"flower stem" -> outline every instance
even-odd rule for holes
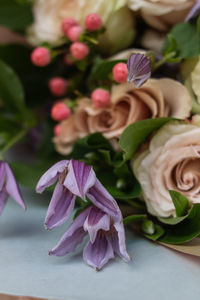
[[[175,52],[171,52],[165,56],[160,60],[152,66],[152,71],[154,71],[160,67],[170,59],[173,58],[176,53]]]

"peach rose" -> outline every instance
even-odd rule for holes
[[[71,147],[75,140],[79,137],[96,132],[102,133],[106,138],[110,140],[117,151],[119,147],[117,142],[124,129],[129,125],[139,120],[151,118],[170,116],[183,119],[189,116],[191,103],[189,94],[183,85],[171,79],[163,78],[165,79],[151,79],[140,88],[135,88],[134,83],[126,83],[114,86],[113,87],[111,93],[111,104],[105,108],[96,108],[88,98],[80,99],[74,114],[71,118],[61,123],[61,132],[60,136],[55,138],[56,149],[61,153],[66,154]]]
[[[132,160],[132,165],[134,172],[142,187],[143,197],[147,205],[149,213],[156,216],[165,217],[176,216],[175,208],[168,191],[171,190],[175,190],[187,196],[191,204],[194,203],[200,203],[200,127],[194,125],[177,122],[170,122],[162,127],[154,136],[149,144],[148,149],[141,153],[136,158]]]
[[[165,31],[169,29],[173,25],[183,21],[191,9],[195,4],[198,0],[128,0],[128,7],[134,11],[140,10],[141,15],[148,24],[155,28],[159,30]]]

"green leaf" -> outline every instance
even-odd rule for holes
[[[146,234],[148,235],[152,235],[154,234],[156,229],[155,230],[155,226],[154,224],[151,220],[145,219],[147,220],[144,220],[141,226],[142,231]]]
[[[169,217],[171,218],[158,217],[158,220],[163,223],[169,225],[176,225],[181,222],[188,217],[187,216],[186,214],[185,216],[179,217]]]
[[[172,190],[169,191],[169,192],[175,207],[176,211],[176,213],[177,217],[181,217],[185,215],[186,214],[189,202],[187,198],[187,197],[176,191]]]
[[[160,226],[156,224],[154,224],[155,230],[154,234],[145,234],[145,237],[151,240],[155,241],[162,237],[165,232],[165,230]]]
[[[139,222],[145,218],[146,218],[146,214],[139,214],[137,215],[131,215],[124,218],[123,221],[124,225],[131,224],[129,223]]]
[[[0,25],[7,27],[14,30],[23,30],[27,28],[33,21],[32,11],[30,3],[27,1],[21,4],[14,0],[0,0]]]
[[[96,80],[104,80],[108,79],[109,75],[112,71],[112,70],[115,65],[116,64],[120,62],[127,62],[127,60],[126,60],[120,59],[122,60],[107,60],[101,61],[103,60],[98,60],[96,64],[95,63],[91,73],[91,79]]]
[[[200,235],[200,204],[194,204],[187,217],[187,218],[175,226],[171,226],[165,227],[165,234],[158,240],[161,242],[172,244],[181,244],[189,241]]]
[[[24,97],[24,91],[21,83],[16,73],[6,64],[2,61],[0,59],[0,97],[4,104],[8,109],[14,111],[15,113],[17,109],[20,112],[24,112],[25,108]]]
[[[139,121],[128,126],[121,135],[119,143],[122,149],[125,153],[124,154],[124,160],[128,160],[131,159],[134,154],[140,146],[152,132],[158,129],[168,122],[175,119],[171,118],[157,118],[155,119],[148,119]]]

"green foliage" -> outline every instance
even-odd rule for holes
[[[158,118],[154,119],[148,119],[139,121],[128,126],[124,131],[120,138],[119,144],[124,152],[124,160],[128,160],[131,159],[134,154],[138,149],[142,143],[146,140],[148,136],[158,129],[171,120],[173,120],[173,118]]]
[[[138,214],[134,215],[130,215],[124,218],[123,221],[124,225],[131,224],[131,223],[140,222],[146,218],[146,214]]]
[[[175,207],[176,211],[176,213],[177,217],[181,217],[184,216],[187,211],[188,205],[189,203],[187,197],[186,197],[180,193],[176,191],[170,190],[169,192]]]
[[[144,220],[141,226],[142,231],[146,234],[149,235],[153,235],[155,232],[156,231],[154,223],[150,220],[146,219],[147,220]]]
[[[8,0],[0,0],[0,25],[7,27],[14,30],[24,30],[32,23],[33,19],[31,6],[29,2],[28,1],[24,1]]]
[[[159,225],[155,224],[154,225],[154,233],[152,234],[145,234],[145,237],[153,241],[155,241],[162,237],[163,236],[165,231],[164,228]]]

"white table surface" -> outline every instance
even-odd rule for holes
[[[28,209],[25,213],[11,198],[6,206],[0,219],[0,293],[4,293],[31,296],[70,300],[128,300],[132,299],[139,300],[178,300],[199,299],[200,295],[200,259],[179,253],[161,246],[156,245],[149,241],[138,236],[131,232],[127,232],[127,246],[129,254],[133,257],[132,261],[128,265],[118,258],[111,262],[102,271],[97,272],[90,267],[86,265],[82,259],[80,247],[74,255],[69,255],[61,258],[48,256],[48,252],[57,242],[66,229],[68,225],[66,224],[51,231],[46,231],[43,226],[47,205],[46,196],[40,195],[36,195],[31,192],[25,191],[25,198]]]

